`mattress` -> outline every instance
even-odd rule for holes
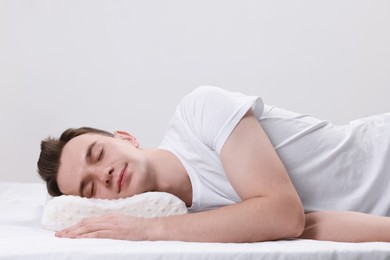
[[[202,243],[171,241],[143,241],[137,242],[106,239],[74,239],[58,238],[54,236],[54,232],[41,227],[42,212],[48,196],[43,183],[3,183],[0,186],[0,259],[131,259],[232,259],[236,260],[243,259],[370,259],[390,259],[390,243],[377,242],[363,243],[346,243],[306,240],[302,239],[252,243]]]

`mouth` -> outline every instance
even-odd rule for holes
[[[125,178],[124,179],[127,167],[127,163],[120,173],[118,179],[117,183],[118,187],[118,193],[120,193],[122,189],[122,186],[124,182]]]

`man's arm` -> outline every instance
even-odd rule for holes
[[[334,241],[345,242],[368,242],[379,241],[390,242],[390,218],[386,217],[372,215],[358,212],[338,211],[320,211],[306,214],[306,220],[305,229],[301,237],[305,239],[310,239]]]
[[[233,187],[242,200],[241,203],[206,212],[191,214],[186,217],[179,216],[174,217],[175,221],[162,221],[160,232],[162,240],[170,229],[172,239],[180,238],[180,240],[199,241],[242,242],[262,241],[296,237],[301,234],[304,224],[304,214],[302,205],[284,167],[266,134],[251,111],[247,113],[233,131],[221,151],[221,160],[227,176]],[[178,227],[188,227],[183,229]]]
[[[248,111],[232,132],[221,151],[221,160],[227,176],[233,187],[243,202],[213,210],[202,212],[156,219],[143,219],[126,216],[107,216],[85,220],[73,227],[57,234],[60,236],[71,237],[102,237],[133,240],[168,240],[222,242],[247,242],[271,240],[296,237],[302,233],[304,226],[304,214],[301,202],[290,180],[284,167],[267,136],[251,111]]]

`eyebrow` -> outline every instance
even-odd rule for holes
[[[86,158],[86,161],[89,162],[91,161],[91,156],[93,147],[96,145],[96,141],[92,143],[88,146],[85,158]]]

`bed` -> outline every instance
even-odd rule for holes
[[[17,183],[1,182],[0,187],[0,204],[1,208],[0,217],[0,259],[95,259],[188,259],[232,259],[236,260],[243,259],[345,259],[390,259],[390,243],[342,243],[306,240],[287,240],[253,243],[194,243],[174,241],[146,241],[138,242],[103,239],[67,239],[55,237],[53,231],[43,229],[41,225],[42,212],[47,199],[47,194],[43,183]]]

